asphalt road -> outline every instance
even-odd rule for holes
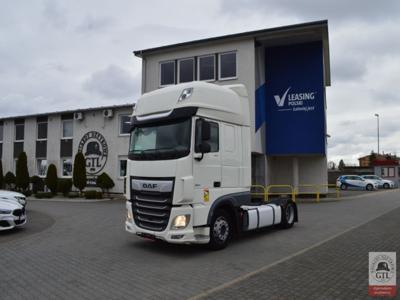
[[[0,248],[2,268],[3,272],[0,281],[0,298],[9,299],[176,299],[194,297],[250,273],[302,252],[312,251],[315,245],[333,237],[340,238],[344,231],[350,232],[363,224],[400,207],[400,194],[397,189],[389,192],[372,193],[356,198],[347,198],[342,201],[300,204],[299,209],[300,222],[289,230],[270,229],[248,234],[232,243],[227,249],[212,253],[203,247],[195,246],[179,246],[147,241],[136,237],[125,232],[123,226],[125,215],[124,202],[71,203],[59,202],[31,201],[29,205],[29,222],[25,229],[0,234]],[[297,279],[303,274],[297,274]]]

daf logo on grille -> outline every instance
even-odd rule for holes
[[[155,189],[157,188],[157,184],[149,183],[143,183],[143,188],[151,189]]]

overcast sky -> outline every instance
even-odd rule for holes
[[[75,1],[39,0],[34,1],[14,0],[2,0],[0,12],[0,117],[4,116],[134,102],[140,93],[141,60],[133,56],[132,51],[161,45],[226,34],[325,19],[329,20],[330,50],[332,86],[327,88],[329,146],[329,160],[337,161],[342,158],[349,163],[356,163],[356,158],[376,148],[376,119],[373,113],[379,113],[381,117],[381,151],[400,153],[400,85],[398,81],[400,73],[400,1],[352,0],[323,1],[319,0],[276,1],[254,0],[151,1],[116,0],[112,1],[84,0]]]

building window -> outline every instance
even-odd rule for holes
[[[119,134],[122,135],[129,135],[131,127],[131,119],[130,115],[120,115],[119,121],[120,123],[119,130]]]
[[[381,176],[384,177],[395,177],[395,168],[393,167],[382,167],[381,170]]]
[[[36,158],[46,158],[47,156],[47,141],[45,140],[39,140],[37,141],[36,142]]]
[[[119,158],[119,177],[125,177],[127,174],[127,159],[125,158]]]
[[[194,80],[195,70],[194,62],[195,62],[194,58],[188,58],[186,59],[182,59],[178,61],[178,73],[179,83],[190,82]]]
[[[72,157],[72,150],[73,146],[72,139],[63,139],[61,140],[60,149],[60,157]]]
[[[166,62],[161,62],[160,65],[160,86],[163,86],[175,84],[175,62],[173,61],[170,61]]]
[[[24,139],[24,120],[15,120],[15,141],[23,141]]]
[[[37,127],[37,140],[45,140],[47,139],[48,129],[48,125],[47,121],[45,122],[39,122],[38,120]]]
[[[204,56],[198,57],[198,80],[203,81],[211,81],[215,80],[215,55],[206,55],[208,56]]]
[[[37,159],[37,172],[38,176],[43,177],[45,177],[47,173],[47,171],[48,163],[46,159]]]
[[[73,120],[67,119],[69,120],[63,120],[62,123],[62,138],[72,138],[73,136]]]
[[[72,158],[62,158],[62,164],[61,168],[62,170],[62,176],[65,177],[72,177]]]
[[[219,56],[219,73],[218,71],[219,76],[219,80],[224,80],[233,79],[237,77],[237,69],[236,52],[230,52],[226,53],[220,53]]]
[[[14,142],[14,158],[18,158],[21,152],[23,152],[24,142]]]

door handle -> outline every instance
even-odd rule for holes
[[[219,181],[214,181],[213,186],[216,187],[221,187],[221,182]]]

